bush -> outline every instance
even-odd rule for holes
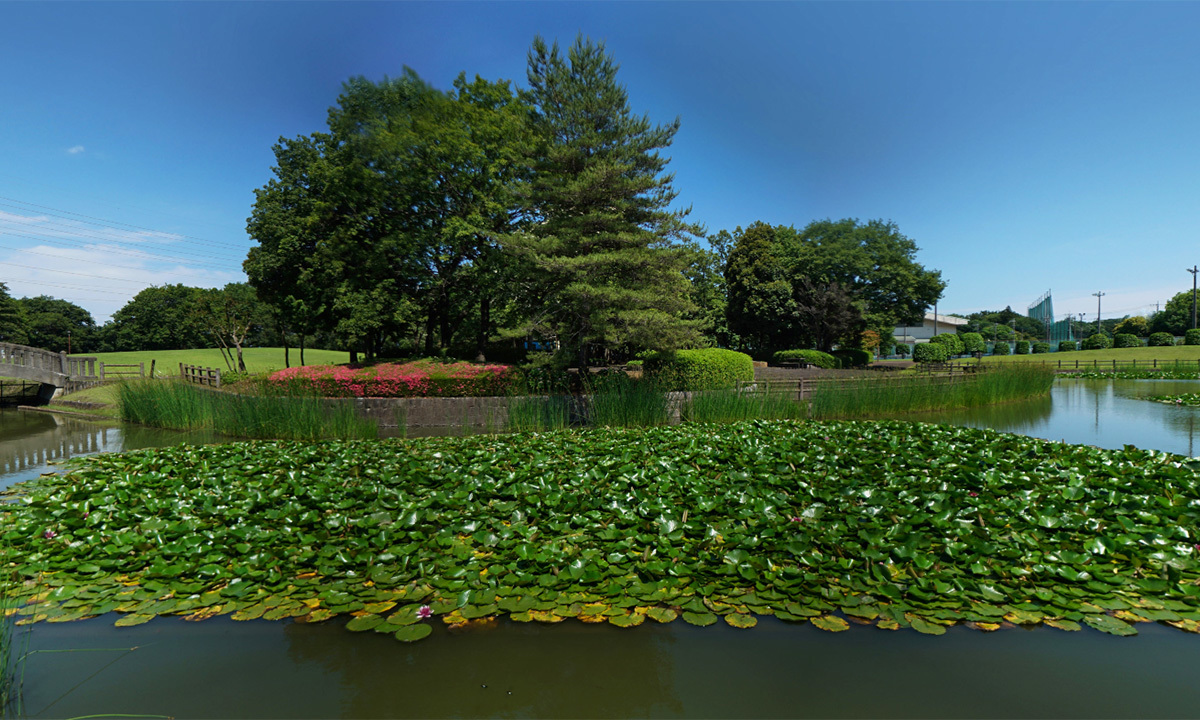
[[[657,379],[671,389],[680,390],[707,390],[734,386],[738,381],[755,379],[753,361],[749,355],[736,351],[714,348],[655,353],[644,360],[643,368],[646,375]]]
[[[776,363],[787,362],[804,361],[813,366],[828,369],[838,369],[841,365],[840,360],[829,354],[815,349],[805,349],[801,350],[787,350],[775,352],[771,360]]]
[[[917,344],[913,349],[913,358],[916,363],[927,363],[946,362],[949,358],[949,354],[944,344],[931,342],[927,343]]]
[[[1076,341],[1065,340],[1059,342],[1058,351],[1061,352],[1075,351],[1079,349]]]
[[[931,339],[931,342],[943,344],[947,349],[949,356],[955,356],[962,355],[964,351],[964,344],[957,334],[945,333],[938,335]]]
[[[874,358],[873,354],[869,351],[860,349],[850,348],[835,350],[832,355],[841,360],[842,368],[859,367],[864,367],[870,363]]]
[[[992,354],[995,356],[998,355],[1011,355],[1011,348],[1006,341],[1000,341],[993,344]]]
[[[1032,353],[1035,354],[1045,354],[1050,352],[1050,347],[1049,343],[1043,342],[1034,342],[1031,347]]]
[[[1030,354],[1030,342],[1025,340],[1021,340],[1016,342],[1015,353],[1019,355]]]
[[[1113,347],[1118,348],[1123,348],[1140,347],[1141,345],[1139,338],[1136,335],[1128,333],[1117,333],[1113,339]]]
[[[1082,350],[1092,350],[1107,349],[1112,346],[1112,340],[1105,332],[1100,332],[1089,336],[1082,341]]]
[[[986,347],[985,341],[980,333],[969,332],[964,333],[960,336],[964,349],[964,353],[981,353],[985,351]]]
[[[1184,339],[1184,345],[1200,345],[1200,329],[1189,329],[1185,332]]]
[[[430,360],[421,360],[401,364],[385,363],[364,367],[349,365],[327,366],[298,366],[276,372],[269,376],[268,382],[277,388],[325,397],[470,397],[506,395],[518,375],[507,365],[477,365],[465,362],[443,363]]]
[[[895,348],[895,354],[900,357],[905,357],[909,355],[911,350],[910,346],[906,343],[898,343]]]
[[[1148,339],[1148,345],[1152,347],[1160,347],[1175,346],[1175,341],[1174,336],[1170,333],[1166,332],[1157,332],[1150,335]]]

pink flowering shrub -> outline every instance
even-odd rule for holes
[[[344,365],[332,366],[306,366],[290,368],[273,373],[268,381],[282,388],[296,389],[326,397],[433,397],[494,396],[505,395],[516,377],[511,367],[502,365],[477,365],[465,362],[446,364],[426,360],[397,364],[381,364],[365,367]]]

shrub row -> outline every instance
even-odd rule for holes
[[[838,369],[841,365],[839,359],[827,353],[813,349],[795,349],[775,352],[772,358],[774,363],[803,361],[813,366],[826,369]]]
[[[654,353],[646,358],[643,365],[645,373],[675,390],[704,390],[731,387],[741,380],[754,380],[753,359],[747,354],[730,350],[713,348]]]

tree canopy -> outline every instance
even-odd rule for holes
[[[1156,313],[1150,320],[1150,332],[1167,332],[1180,337],[1192,326],[1193,296],[1193,290],[1189,289],[1173,296],[1165,305],[1162,310]]]

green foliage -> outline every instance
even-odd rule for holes
[[[0,282],[0,342],[6,342],[20,344],[28,344],[28,327],[21,303],[10,296],[6,283]]]
[[[214,391],[178,381],[147,380],[122,384],[117,398],[122,421],[164,428],[182,430],[210,429],[224,435],[249,438],[313,440],[335,438],[364,438],[377,436],[377,428],[372,421],[359,418],[351,404],[345,403],[332,406],[320,398],[271,394],[261,396],[243,395]]]
[[[666,389],[677,390],[704,390],[731,387],[739,381],[754,380],[753,361],[749,355],[725,349],[708,348],[655,353],[645,359],[643,367],[647,378],[653,378]]]
[[[1112,338],[1102,331],[1089,336],[1082,341],[1082,350],[1094,350],[1107,349],[1112,347]]]
[[[1196,328],[1186,330],[1184,334],[1184,344],[1193,346],[1200,345],[1200,329]]]
[[[1113,338],[1113,348],[1125,348],[1140,347],[1141,343],[1137,335],[1129,333],[1118,333]]]
[[[57,352],[68,351],[68,345],[71,353],[89,353],[97,348],[96,326],[91,314],[85,309],[68,301],[43,295],[16,300],[21,309],[27,334],[25,344]]]
[[[920,343],[914,346],[913,351],[913,360],[918,363],[929,363],[946,362],[949,358],[948,352],[945,345],[938,343]]]
[[[242,348],[254,332],[271,321],[267,307],[259,301],[254,289],[246,283],[231,283],[220,289],[200,290],[197,296],[197,310],[216,346],[222,349],[229,371],[247,372]]]
[[[927,374],[907,374],[895,377],[881,378],[866,377],[815,384],[810,401],[811,415],[816,418],[882,417],[890,414],[982,406],[1048,394],[1055,377],[1054,369],[1031,363],[1006,363],[993,366],[985,366],[976,374],[952,380]]]
[[[1045,342],[1034,342],[1031,347],[1033,354],[1045,354],[1050,352],[1050,344]]]
[[[993,344],[992,353],[994,355],[1010,355],[1012,348],[1006,341],[998,341]]]
[[[1058,350],[1060,352],[1078,351],[1078,343],[1075,341],[1069,340],[1059,341]]]
[[[871,352],[857,348],[843,348],[833,351],[832,355],[840,360],[843,368],[864,367],[868,365],[875,359]]]
[[[1155,332],[1150,335],[1148,339],[1148,346],[1153,347],[1167,347],[1175,345],[1175,338],[1170,332]]]
[[[1193,407],[1200,407],[1200,394],[1196,393],[1181,393],[1172,395],[1163,395],[1145,396],[1144,399],[1173,405]]]
[[[953,333],[943,333],[937,335],[930,340],[930,342],[939,343],[945,346],[950,357],[962,355],[965,351],[965,345],[958,335]]]
[[[1155,333],[1164,332],[1173,336],[1183,335],[1187,329],[1192,328],[1193,309],[1195,300],[1193,291],[1189,289],[1173,296],[1165,305],[1162,310],[1154,314],[1150,321],[1150,330]]]
[[[840,361],[832,355],[818,350],[806,349],[786,350],[775,352],[772,357],[773,361],[777,363],[802,360],[813,366],[826,369],[836,369],[842,366]]]
[[[1029,341],[1023,340],[1018,340],[1015,345],[1015,350],[1014,354],[1021,355],[1030,354],[1030,345]]]
[[[910,354],[911,350],[911,346],[906,343],[898,343],[895,348],[895,352],[897,356],[904,357]]]
[[[101,329],[102,348],[107,351],[168,350],[212,347],[206,326],[199,316],[201,288],[177,284],[151,287],[141,291],[112,315],[112,321]]]
[[[738,336],[745,348],[760,355],[783,346],[793,328],[787,320],[796,314],[791,282],[784,267],[775,227],[757,221],[743,231],[739,228],[735,235],[735,243],[729,253],[724,275],[728,296],[726,315],[730,331]]]
[[[1144,317],[1138,316],[1132,316],[1123,319],[1113,327],[1113,332],[1114,336],[1121,334],[1132,334],[1139,338],[1148,336],[1150,332],[1148,320]]]
[[[699,340],[698,321],[683,318],[695,312],[684,272],[690,261],[688,252],[675,242],[699,234],[701,229],[684,221],[687,211],[669,207],[676,196],[663,151],[670,146],[680,122],[657,126],[630,111],[627,91],[616,80],[618,66],[603,46],[580,36],[566,53],[536,37],[529,54],[528,76],[532,126],[537,139],[534,168],[528,190],[531,215],[539,220],[525,232],[509,236],[505,245],[519,257],[528,291],[523,297],[534,334],[557,340],[580,367],[586,367],[594,350],[628,347],[670,350],[695,344]]]
[[[602,373],[592,378],[589,383],[590,399],[587,411],[589,424],[598,427],[649,427],[667,424],[669,418],[667,406],[666,386],[653,376],[636,379],[621,371]]]
[[[1015,312],[1010,306],[998,311],[981,311],[967,315],[968,324],[964,327],[963,332],[979,332],[986,340],[1013,340],[1013,331],[1035,338],[1044,336],[1045,328],[1041,321]]]
[[[121,612],[119,625],[133,625],[160,616],[319,621],[337,615],[352,617],[351,631],[380,632],[409,642],[431,634],[417,610],[472,619],[505,615],[521,621],[603,616],[616,626],[633,626],[644,616],[706,624],[750,625],[755,612],[836,631],[846,628],[839,615],[935,634],[956,623],[989,621],[1064,627],[1084,623],[1109,633],[1133,634],[1135,621],[1157,621],[1195,629],[1200,573],[1193,546],[1200,510],[1185,499],[1200,496],[1200,473],[1182,457],[1136,449],[1106,450],[970,428],[901,422],[816,422],[762,422],[399,441],[196,445],[86,457],[71,472],[41,477],[20,501],[0,507],[5,536],[0,562],[26,580],[13,588],[19,614],[31,623]],[[554,533],[523,533],[513,518],[531,518]],[[380,552],[380,537],[402,534],[399,553]],[[1026,577],[1033,554],[1046,559],[1035,583]],[[195,543],[202,527],[204,552],[177,552]],[[806,492],[781,492],[803,481]],[[895,577],[924,580],[899,586]]]
[[[776,392],[742,389],[723,389],[697,392],[686,402],[681,410],[681,416],[684,421],[706,423],[723,423],[747,420],[801,419],[807,417],[807,406],[798,401],[794,392]]]
[[[959,336],[963,346],[963,352],[968,354],[975,353],[983,353],[986,349],[986,344],[981,334],[976,332],[966,332]]]

